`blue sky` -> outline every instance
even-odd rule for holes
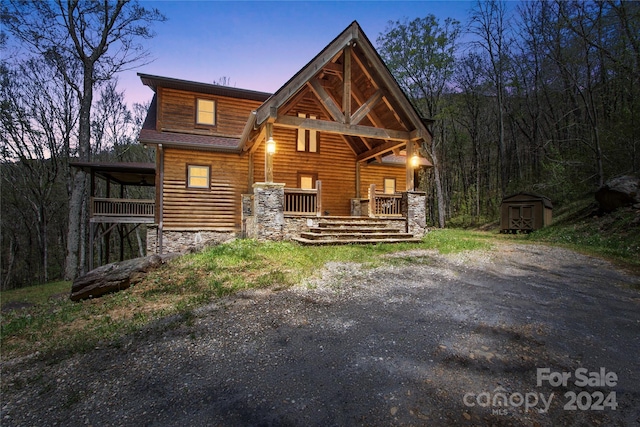
[[[374,45],[379,34],[387,28],[389,21],[419,18],[433,13],[441,22],[449,16],[465,23],[474,2],[468,1],[226,1],[200,0],[140,0],[142,5],[159,9],[168,19],[165,23],[155,25],[156,37],[149,41],[148,47],[154,62],[119,75],[120,88],[124,89],[127,102],[145,102],[151,99],[152,91],[140,82],[136,72],[210,83],[224,76],[229,77],[231,86],[273,93],[308,62],[353,21],[357,20]]]

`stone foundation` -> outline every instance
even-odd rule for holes
[[[205,230],[197,231],[164,230],[162,236],[162,253],[182,253],[191,250],[199,250],[205,247],[221,243],[237,237],[237,233],[233,231],[209,231]],[[158,241],[158,225],[152,225],[147,227],[147,254],[159,254]]]
[[[253,185],[254,194],[242,194],[242,232],[239,237],[235,231],[196,231],[190,230],[164,231],[162,236],[163,240],[163,253],[182,252],[192,248],[199,249],[208,245],[219,243],[238,237],[252,238],[263,241],[268,240],[289,240],[312,227],[317,227],[320,219],[325,218],[312,215],[284,215],[284,190],[285,184],[275,183],[257,183]],[[416,237],[422,237],[427,230],[426,225],[426,193],[413,191],[403,193],[402,200],[402,214],[404,218],[392,218],[378,219],[388,222],[388,226],[394,228],[399,225],[406,226],[406,231]],[[147,232],[147,254],[158,253],[158,225],[150,225]],[[351,199],[352,215],[355,217],[362,216],[362,208],[363,204],[361,199]]]
[[[317,227],[320,217],[316,216],[285,216],[284,221],[283,234],[285,240],[290,240],[294,237],[299,236],[301,232],[306,232],[312,227]]]

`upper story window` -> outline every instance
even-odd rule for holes
[[[315,153],[318,152],[319,147],[319,143],[318,132],[315,130],[298,129],[297,140],[297,151],[303,151]],[[316,115],[307,115],[303,113],[298,113],[298,117],[303,118],[316,119]]]
[[[215,101],[211,100],[203,99],[197,99],[196,124],[201,125],[216,126],[216,120]]]
[[[210,166],[188,165],[187,168],[187,187],[192,188],[209,189],[210,179]]]

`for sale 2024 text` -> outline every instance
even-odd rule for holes
[[[612,388],[616,386],[618,381],[618,377],[616,373],[602,367],[597,371],[590,371],[585,368],[578,368],[574,372],[558,371],[551,371],[550,368],[537,368],[537,386],[540,387],[547,383],[553,387],[567,387],[572,384],[577,387]],[[564,395],[567,400],[564,406],[564,410],[592,410],[601,411],[607,409],[615,410],[618,406],[616,398],[616,392],[609,390],[602,391],[597,390],[592,392],[586,391],[581,391],[577,393],[574,391],[567,391]]]

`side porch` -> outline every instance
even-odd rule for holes
[[[90,175],[89,222],[89,247],[87,253],[87,266],[89,270],[116,260],[122,261],[127,258],[146,255],[146,237],[140,228],[156,223],[156,203],[151,188],[155,186],[155,163],[106,163],[76,162],[71,165],[86,172]],[[126,256],[126,247],[133,252]]]

